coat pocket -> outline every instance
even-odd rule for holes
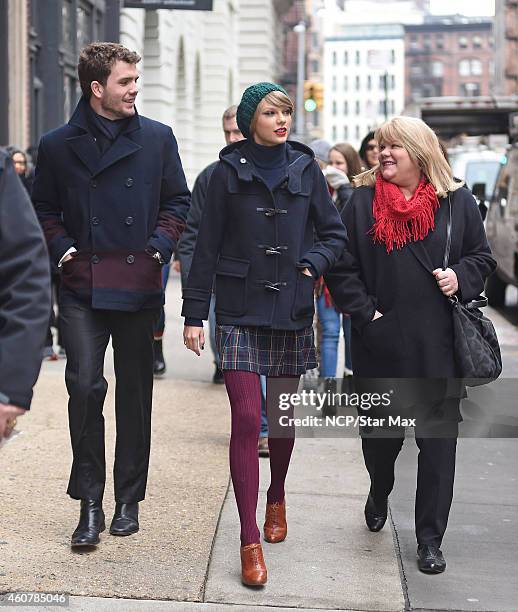
[[[363,343],[369,352],[377,357],[395,361],[401,361],[405,356],[405,346],[403,334],[399,318],[396,311],[392,310],[382,316],[366,325],[363,329],[361,335]]]
[[[215,312],[227,315],[241,316],[246,313],[247,301],[247,279],[250,263],[249,261],[226,256],[220,256],[216,269],[216,301]]]
[[[312,276],[309,276],[298,270],[297,274],[294,300],[292,308],[292,318],[297,319],[314,315],[314,280]]]

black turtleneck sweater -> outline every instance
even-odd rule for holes
[[[273,146],[258,145],[251,138],[247,146],[251,161],[270,190],[273,190],[287,176],[287,156],[286,143]]]

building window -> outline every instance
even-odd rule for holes
[[[344,54],[344,65],[348,65],[348,51],[345,51]]]
[[[385,88],[385,79],[384,75],[380,75],[379,78],[379,89],[384,90]]]
[[[333,76],[332,79],[332,90],[335,91],[336,91],[337,87],[337,81],[335,76]]]
[[[348,77],[346,76],[344,76],[343,87],[344,91],[348,91]]]
[[[423,70],[423,68],[421,64],[417,62],[412,62],[410,66],[410,75],[414,77],[418,77],[422,76]]]
[[[333,126],[332,129],[332,139],[335,143],[337,139],[337,130],[336,126]]]
[[[368,75],[367,78],[367,89],[370,90],[372,89],[372,80],[371,75]]]
[[[469,76],[470,74],[470,61],[466,59],[467,60],[461,60],[459,63],[459,75],[462,76]]]
[[[459,37],[459,47],[464,49],[468,47],[468,41],[467,37],[463,36]]]
[[[337,54],[338,53],[334,52],[332,54],[332,63],[335,67],[337,63]]]
[[[359,125],[356,125],[355,128],[355,137],[358,141],[360,138],[360,129]]]
[[[441,34],[436,34],[436,48],[440,50],[444,49],[444,42],[443,35]]]
[[[314,73],[318,73],[319,71],[319,60],[315,60],[312,60],[312,72]]]
[[[482,39],[480,36],[476,35],[474,35],[472,39],[472,43],[473,47],[474,48],[478,49],[482,47]]]
[[[380,115],[384,115],[385,113],[385,102],[384,100],[380,100],[379,103],[378,112]]]
[[[439,61],[435,61],[433,62],[432,63],[432,76],[437,77],[442,77],[444,72],[443,65],[443,63]]]
[[[390,58],[391,64],[394,64],[396,59],[395,50],[393,49],[391,49],[390,54]]]
[[[337,113],[337,105],[336,101],[333,101],[332,104],[332,113],[335,117]]]
[[[355,103],[355,111],[356,115],[359,115],[360,113],[360,102],[357,100]]]
[[[361,77],[357,76],[355,78],[355,88],[357,92],[360,88],[360,78]]]
[[[391,114],[394,115],[395,115],[395,101],[393,100],[390,101]]]
[[[394,89],[395,89],[396,85],[396,82],[395,75],[391,75],[390,80],[391,78],[391,88]]]
[[[348,101],[344,101],[343,111],[344,115],[348,116]]]
[[[414,34],[410,36],[410,47],[413,51],[414,50],[418,49],[419,46],[418,39],[417,35]]]
[[[462,83],[460,87],[460,95],[462,96],[469,97],[480,96],[480,83],[468,82],[470,83]]]
[[[430,35],[428,34],[424,34],[423,39],[423,45],[424,49],[429,50],[430,50],[431,46]]]
[[[348,141],[348,127],[349,126],[345,125],[343,131],[343,136],[344,140]]]
[[[478,59],[464,59],[459,62],[459,76],[478,76],[482,75],[483,69],[482,62]]]
[[[483,75],[482,74],[483,70],[482,69],[482,63],[481,61],[477,59],[473,59],[472,61],[471,59],[471,74],[477,76]]]
[[[355,61],[356,65],[359,65],[360,63],[360,52],[357,50],[355,53]]]
[[[77,43],[78,49],[81,49],[93,40],[93,23],[91,7],[83,3],[78,3],[76,8],[77,30]]]

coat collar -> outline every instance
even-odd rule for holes
[[[79,101],[77,106],[68,124],[77,127],[85,133],[67,138],[67,141],[74,152],[87,168],[92,176],[96,176],[110,166],[124,158],[140,150],[142,146],[132,140],[129,135],[134,132],[141,129],[141,122],[140,117],[137,112],[130,120],[127,125],[106,152],[101,158],[99,150],[89,130],[86,114],[87,110],[84,106],[89,103],[83,96]]]
[[[305,145],[301,143],[293,141],[287,141],[287,154],[288,164],[287,169],[288,181],[287,185],[288,191],[293,194],[301,193],[302,189],[302,175],[304,170],[314,159],[314,155],[311,149]],[[251,182],[254,177],[260,178],[260,174],[255,167],[249,154],[249,145],[248,140],[244,140],[225,147],[220,153],[220,159],[234,168],[239,179],[244,181]]]

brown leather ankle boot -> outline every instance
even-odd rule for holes
[[[260,543],[255,543],[240,547],[240,552],[241,556],[242,576],[242,584],[249,586],[257,586],[264,585],[267,581],[267,571],[263,555],[262,548]]]
[[[286,509],[285,501],[266,505],[266,514],[264,526],[264,536],[266,541],[270,543],[276,543],[281,542],[286,538],[287,534]]]

